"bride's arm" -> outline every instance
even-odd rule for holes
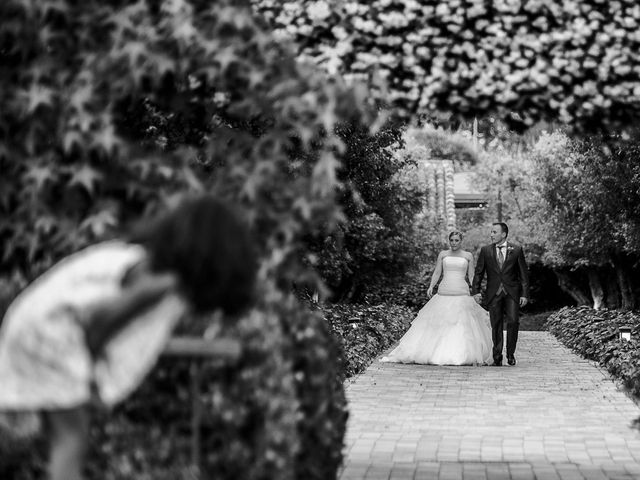
[[[471,286],[473,281],[475,269],[473,256],[474,255],[469,252],[465,252],[467,253],[468,266],[467,273],[467,277],[469,286]]]
[[[431,280],[430,285],[427,292],[428,297],[431,297],[433,294],[433,290],[435,286],[439,280],[442,273],[442,260],[444,252],[440,252],[438,255],[435,268]]]

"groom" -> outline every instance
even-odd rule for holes
[[[489,310],[492,333],[494,366],[502,366],[503,336],[504,324],[506,320],[507,339],[506,352],[508,365],[516,365],[514,354],[518,337],[519,319],[519,307],[523,307],[528,303],[529,291],[529,284],[528,271],[522,248],[514,244],[507,242],[508,232],[508,226],[501,222],[492,224],[491,235],[492,244],[482,247],[475,268],[474,278],[472,284],[472,293],[479,304],[482,300],[481,284],[486,273],[487,281],[485,302]]]

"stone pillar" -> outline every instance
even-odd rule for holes
[[[445,194],[445,219],[448,231],[450,231],[456,228],[455,196],[454,195],[454,171],[453,162],[449,160],[442,161],[443,165],[444,178],[445,186],[444,190]]]
[[[426,190],[426,202],[425,209],[432,217],[435,216],[449,232],[456,228],[456,220],[454,188],[454,171],[453,162],[449,160],[425,159],[419,162],[419,171],[422,178],[424,178],[424,183]]]
[[[434,165],[430,162],[423,163],[425,171],[426,176],[427,198],[427,209],[430,214],[435,216],[436,212],[436,181],[435,170]]]
[[[436,214],[439,219],[445,220],[446,205],[445,200],[445,184],[444,171],[441,164],[436,166],[435,170],[436,190]]]

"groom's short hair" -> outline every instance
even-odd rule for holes
[[[495,226],[497,225],[501,227],[502,232],[504,232],[508,237],[509,229],[506,223],[502,222],[496,222],[492,224]]]

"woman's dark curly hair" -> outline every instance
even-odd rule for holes
[[[156,271],[170,271],[178,274],[183,292],[197,312],[204,312],[220,308],[229,314],[236,314],[250,306],[254,298],[254,286],[257,268],[256,254],[248,227],[237,212],[227,204],[211,195],[200,195],[183,199],[175,208],[152,219],[140,222],[129,237],[129,241],[143,245],[150,254],[151,268]]]

